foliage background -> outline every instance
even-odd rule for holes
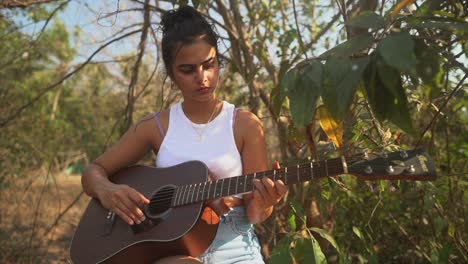
[[[271,263],[468,263],[466,202],[467,146],[467,104],[466,89],[468,45],[467,1],[408,1],[339,0],[331,1],[189,1],[206,14],[222,37],[220,41],[224,59],[223,77],[219,96],[257,114],[264,122],[271,160],[278,160],[283,164],[295,164],[308,158],[323,159],[365,151],[376,152],[421,147],[433,157],[439,176],[434,182],[392,181],[363,182],[349,175],[324,179],[290,187],[290,193],[266,222],[257,226],[265,259]],[[68,244],[86,201],[79,188],[79,174],[85,165],[118,139],[121,134],[146,113],[170,106],[179,99],[179,94],[169,86],[158,55],[160,36],[158,25],[161,12],[184,4],[188,1],[107,1],[100,3],[85,1],[4,1],[0,2],[0,232],[0,263],[66,262]],[[335,124],[326,131],[326,122]],[[149,155],[143,162],[150,162],[153,157]]]

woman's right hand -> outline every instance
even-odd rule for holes
[[[144,205],[150,202],[146,197],[133,188],[127,185],[110,183],[101,189],[98,193],[98,198],[103,206],[113,212],[114,212],[122,219],[130,225],[133,225],[134,223],[139,224],[145,220],[145,216],[141,209]]]

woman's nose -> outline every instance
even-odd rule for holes
[[[204,83],[206,78],[206,71],[202,68],[204,67],[199,67],[196,72],[195,77],[197,82],[202,83]]]

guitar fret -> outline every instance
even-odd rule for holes
[[[191,183],[189,186],[189,190],[188,194],[189,194],[188,196],[187,203],[191,203],[193,199],[193,195],[194,193],[193,189],[193,185]],[[191,192],[192,194],[190,194]]]
[[[185,204],[188,204],[189,202],[190,196],[191,186],[193,185],[188,185],[187,197],[185,198],[187,198],[185,202]]]
[[[183,188],[183,192],[180,203],[182,205],[184,202],[186,190],[186,187],[188,186],[184,185]]]
[[[205,188],[207,183],[205,181],[203,184],[203,188],[201,200],[202,202],[204,199]]]
[[[191,184],[189,185],[189,189],[187,203],[192,203],[193,199],[194,190],[193,189],[193,185]]]
[[[237,195],[238,193],[238,185],[239,177],[236,177],[235,192]]]
[[[233,178],[228,178],[229,181],[227,191],[228,189],[227,196],[231,195],[230,194],[230,190],[231,180]]]
[[[273,171],[273,180],[276,181],[276,172],[277,172],[275,168]]]
[[[247,179],[248,175],[245,175],[244,180],[244,192],[246,192],[247,183]]]
[[[187,187],[188,186],[184,185],[182,191],[181,199],[180,201],[180,205],[183,205],[184,203],[186,193],[186,189]]]
[[[189,190],[190,202],[188,203],[192,203],[193,201],[193,197],[195,192],[194,187],[195,186],[191,184],[189,187],[191,189]],[[190,192],[191,190],[191,194],[190,196]]]
[[[225,179],[226,178],[222,178],[221,181],[222,181],[221,185],[220,192],[222,195],[220,196],[224,196],[224,188],[223,187]]]
[[[197,195],[196,194],[195,202],[198,201],[198,196],[200,191],[200,187],[201,183],[195,185],[197,189],[198,186],[198,190],[196,191]]]
[[[218,180],[213,184],[215,184],[213,192],[213,198],[216,197],[216,193],[217,185],[219,181]]]

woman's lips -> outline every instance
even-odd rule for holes
[[[210,87],[200,87],[200,88],[196,90],[199,92],[200,92],[204,93],[209,91],[210,89]]]

